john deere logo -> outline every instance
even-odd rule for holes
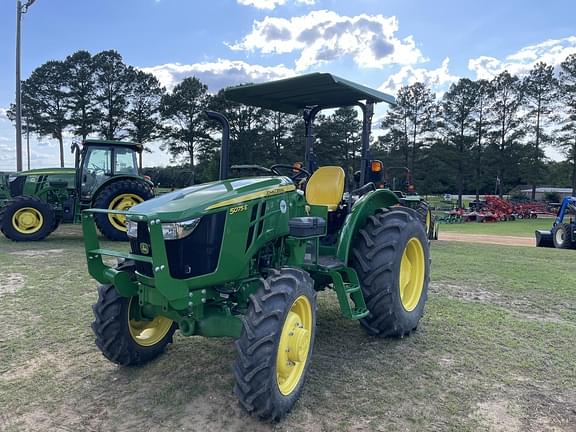
[[[150,251],[150,248],[148,244],[146,243],[140,243],[139,247],[140,251],[143,255],[148,255]]]

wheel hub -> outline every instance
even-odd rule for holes
[[[108,208],[111,210],[126,211],[135,205],[142,203],[144,200],[139,195],[133,194],[120,194],[111,201]],[[126,219],[125,215],[119,214],[109,214],[108,218],[113,227],[120,231],[127,232],[126,223]]]
[[[38,231],[42,226],[43,222],[43,218],[41,213],[35,208],[28,207],[26,208],[22,208],[16,211],[13,216],[12,220],[13,226],[18,232],[25,234],[32,234]]]
[[[277,381],[280,392],[285,395],[289,395],[297,386],[304,372],[307,361],[311,343],[312,312],[310,303],[305,296],[300,296],[294,302],[287,316],[283,326],[279,343],[276,363]]]
[[[132,338],[137,344],[145,347],[154,345],[161,341],[166,335],[170,331],[173,321],[168,318],[161,316],[157,316],[150,321],[130,319],[133,312],[133,308],[138,307],[137,304],[133,304],[131,298],[129,305],[129,314],[128,321],[129,331]]]
[[[556,237],[557,243],[561,243],[560,244],[564,242],[564,234],[563,230],[557,230],[556,233]]]
[[[412,237],[407,243],[401,260],[399,284],[401,301],[405,310],[409,312],[415,309],[420,300],[424,283],[425,265],[424,251],[421,243],[416,237]]]

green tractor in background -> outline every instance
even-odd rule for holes
[[[10,197],[9,188],[9,180],[12,173],[4,172],[0,172],[0,205],[1,207],[2,203]]]
[[[123,211],[92,209],[83,212],[83,230],[89,273],[100,283],[92,327],[97,345],[107,359],[123,366],[141,365],[161,355],[177,329],[185,336],[234,337],[238,356],[234,366],[235,392],[246,411],[266,420],[277,421],[284,417],[298,400],[311,361],[316,332],[316,292],[331,289],[336,295],[343,317],[359,321],[368,334],[379,337],[404,337],[416,330],[426,303],[430,271],[429,240],[417,211],[403,206],[394,191],[378,189],[372,181],[369,136],[374,103],[380,102],[395,103],[391,96],[328,74],[317,73],[273,82],[226,89],[227,99],[289,113],[304,112],[306,132],[305,165],[279,164],[267,167],[253,165],[229,167],[229,124],[223,115],[208,111],[208,116],[222,123],[223,131],[219,181],[197,185],[166,194]],[[363,114],[361,183],[357,189],[345,191],[345,171],[339,166],[316,166],[312,129],[314,117],[321,109],[357,105]],[[95,221],[103,215],[121,215],[127,218],[130,252],[100,248]],[[258,176],[234,178],[228,176],[229,168],[260,172]],[[118,257],[119,264],[114,267],[104,263],[103,256]]]
[[[429,204],[416,190],[413,182],[411,170],[407,167],[386,167],[383,185],[391,189],[397,195],[404,206],[412,208],[418,212],[423,223],[425,224],[429,240],[438,240],[439,224],[433,214]]]
[[[4,191],[4,200],[0,195],[0,230],[8,238],[15,241],[36,241],[44,239],[62,223],[80,223],[82,210],[89,208],[101,208],[113,210],[125,210],[154,196],[153,183],[139,174],[136,155],[143,150],[140,144],[119,141],[85,140],[81,148],[77,143],[72,146],[75,157],[75,168],[52,168],[31,170],[14,174],[9,181],[7,176],[0,176],[0,194]],[[100,215],[95,219],[100,232],[111,240],[127,240],[124,215]]]

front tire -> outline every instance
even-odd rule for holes
[[[18,196],[9,201],[6,205],[0,208],[0,229],[5,236],[11,240],[16,241],[39,241],[44,239],[54,230],[57,225],[57,221],[55,212],[51,205],[37,197],[29,196]]]
[[[312,355],[315,336],[316,312],[316,294],[313,288],[313,282],[308,273],[300,270],[286,268],[279,271],[273,270],[258,291],[250,297],[248,311],[243,320],[243,328],[241,336],[235,343],[239,355],[233,369],[236,381],[235,392],[241,404],[248,413],[256,415],[264,420],[279,421],[290,411],[300,395]]]
[[[94,207],[112,210],[118,210],[125,211],[136,205],[154,197],[153,191],[144,181],[130,180],[121,180],[113,183],[103,189],[97,196],[94,202]],[[95,221],[98,228],[102,234],[110,240],[117,241],[127,241],[127,230],[125,224],[125,216],[121,215],[107,214],[95,214]]]
[[[423,225],[413,209],[399,207],[391,209],[382,209],[382,212],[369,217],[364,227],[361,228],[353,244],[351,262],[359,277],[363,293],[370,313],[367,317],[361,320],[361,324],[369,334],[383,337],[387,336],[398,337],[406,336],[416,329],[423,313],[428,291],[430,268],[429,242]]]
[[[572,228],[571,224],[562,223],[556,226],[554,230],[553,237],[554,247],[562,249],[569,249],[574,248],[575,244],[572,241],[572,234],[571,232]]]
[[[127,298],[120,296],[113,285],[101,285],[98,289],[98,302],[92,306],[95,319],[91,326],[96,338],[95,343],[107,359],[122,366],[133,366],[145,364],[162,354],[168,344],[172,342],[174,333],[178,325],[167,318],[159,316],[151,320],[133,319],[138,307],[138,297]]]

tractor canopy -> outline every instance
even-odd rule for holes
[[[122,141],[110,140],[90,139],[86,139],[81,143],[85,146],[124,146],[129,147],[138,152],[142,152],[143,148],[142,144],[133,142]]]
[[[165,194],[132,207],[128,212],[139,214],[155,214],[164,222],[176,222],[200,216],[205,213],[235,204],[243,204],[248,201],[295,190],[295,186],[288,177],[255,177],[234,179],[219,181],[192,186]]]
[[[395,98],[390,95],[328,73],[314,73],[260,84],[246,85],[228,88],[223,92],[228,100],[290,114],[302,113],[305,125],[306,149],[304,160],[306,168],[311,172],[317,169],[319,165],[314,150],[313,125],[315,117],[321,110],[349,106],[358,106],[362,112],[361,163],[360,176],[360,184],[364,185],[368,180],[370,173],[370,137],[371,123],[374,112],[374,104],[384,102],[391,105],[395,105]]]
[[[296,114],[307,108],[314,107],[325,109],[356,105],[360,101],[367,100],[375,103],[382,102],[395,105],[395,100],[393,96],[381,92],[328,73],[314,73],[265,83],[232,87],[225,90],[225,95],[227,99],[245,104],[287,113]]]

